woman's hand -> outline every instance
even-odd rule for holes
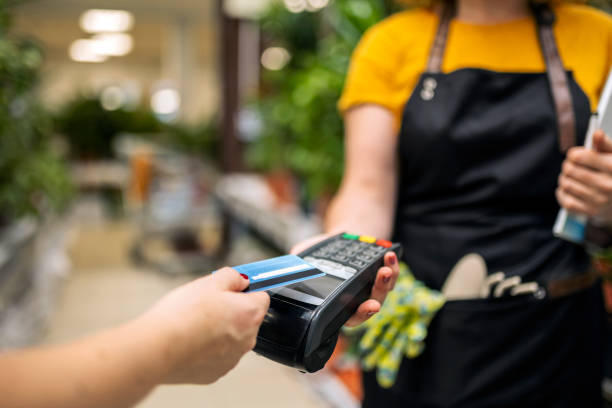
[[[399,275],[399,264],[397,256],[394,252],[387,252],[384,258],[384,266],[379,269],[372,290],[370,299],[362,303],[358,308],[354,315],[347,321],[346,326],[356,326],[364,322],[379,311],[389,291],[393,289]],[[333,235],[327,233],[318,235],[297,244],[292,248],[291,253],[296,254],[304,250]]]
[[[330,237],[335,234],[329,233],[323,233],[311,237],[307,239],[296,244],[291,248],[290,253],[296,255],[305,250]]]
[[[243,355],[255,346],[258,330],[268,309],[270,300],[266,292],[241,293],[248,285],[248,281],[244,279],[234,269],[224,268],[210,276],[201,278],[176,289],[166,296],[141,318],[152,329],[156,329],[156,335],[166,339],[164,347],[156,358],[165,358],[166,374],[164,383],[191,383],[206,384],[214,382],[235,366]]]
[[[361,304],[351,318],[347,321],[346,326],[350,327],[359,325],[367,320],[372,316],[379,311],[387,295],[394,287],[399,275],[399,264],[397,256],[394,252],[387,252],[384,258],[384,266],[379,269],[372,289],[370,298]]]
[[[556,196],[560,205],[569,211],[591,217],[595,217],[605,224],[612,224],[612,141],[600,130],[593,135],[593,151],[582,147],[574,147],[569,150],[566,159],[563,163],[562,171],[559,177],[559,185],[556,191]]]

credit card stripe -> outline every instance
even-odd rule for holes
[[[261,273],[251,277],[252,281],[272,278],[281,275],[289,273],[303,271],[303,270],[312,269],[312,266],[308,264],[303,264],[301,265],[297,265],[283,268],[272,271]]]
[[[310,267],[311,269],[288,275],[285,275],[274,278],[268,279],[264,281],[255,282],[251,281],[248,290],[256,290],[263,287],[267,287],[282,283],[313,276],[318,275],[324,276],[324,273],[315,268]]]

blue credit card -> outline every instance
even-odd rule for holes
[[[247,276],[250,283],[245,292],[262,291],[276,287],[283,286],[302,281],[326,275],[325,274],[299,257],[294,255],[288,255],[233,267],[236,271]]]

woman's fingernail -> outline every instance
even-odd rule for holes
[[[390,282],[391,278],[392,277],[388,276],[383,278],[383,282],[384,284],[388,284]]]
[[[369,317],[373,316],[373,315],[377,312],[371,311],[367,313],[368,318]]]
[[[242,275],[240,276],[247,280],[249,280],[249,277],[245,274],[241,273],[240,275]]]
[[[396,261],[397,261],[396,256],[397,255],[392,255],[390,258],[390,265],[395,265]]]

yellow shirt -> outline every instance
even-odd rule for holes
[[[339,109],[344,112],[351,107],[366,103],[373,103],[388,108],[395,116],[398,128],[401,120],[402,110],[425,67],[438,23],[438,16],[426,8],[417,8],[396,14],[375,25],[366,32],[353,54],[343,94],[339,102]],[[545,64],[540,47],[535,22],[531,16],[499,24],[484,25],[467,23],[455,20],[451,22],[448,39],[442,65],[442,72],[449,72],[463,68],[479,68],[502,72],[545,72]],[[554,31],[560,55],[566,69],[573,71],[576,80],[588,97],[593,109],[596,105],[612,63],[612,19],[608,14],[587,6],[571,4],[555,6],[556,21]]]

